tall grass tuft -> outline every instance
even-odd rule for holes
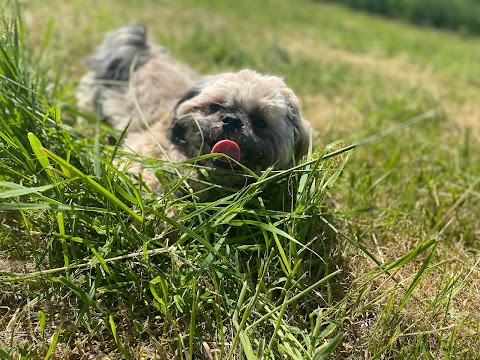
[[[18,10],[9,19],[4,18],[0,44],[0,169],[1,259],[6,265],[0,274],[2,306],[16,308],[16,315],[2,334],[0,352],[4,358],[80,355],[138,358],[142,354],[164,358],[260,358],[323,359],[333,352],[343,335],[338,323],[323,318],[321,309],[330,302],[323,294],[328,293],[340,272],[332,260],[335,217],[327,214],[326,199],[347,161],[349,152],[327,159],[323,158],[339,144],[333,144],[320,151],[311,149],[304,161],[287,171],[265,171],[239,190],[220,189],[214,184],[206,184],[219,193],[213,200],[201,201],[194,194],[178,197],[171,195],[184,181],[172,176],[176,166],[147,160],[162,179],[171,179],[164,186],[172,191],[160,196],[148,193],[112,164],[116,149],[102,141],[111,130],[99,123],[92,127],[92,136],[86,136],[75,129],[68,113],[60,111],[68,100],[66,86],[43,67],[42,54],[33,54],[29,49],[25,30]]]

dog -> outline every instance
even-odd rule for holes
[[[87,60],[89,71],[80,82],[77,98],[79,109],[99,116],[118,130],[127,129],[123,145],[136,154],[176,163],[214,152],[221,156],[205,157],[197,163],[209,168],[215,182],[221,185],[232,185],[232,178],[228,173],[238,171],[241,165],[255,172],[259,172],[268,168],[287,169],[307,152],[311,125],[300,115],[300,101],[280,77],[262,74],[249,69],[201,77],[188,66],[174,59],[166,49],[148,41],[145,27],[127,26],[109,33],[103,42]],[[127,170],[140,173],[143,180],[151,191],[161,194],[162,188],[156,176],[140,164],[134,164]]]

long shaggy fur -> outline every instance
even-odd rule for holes
[[[310,124],[301,118],[299,101],[291,89],[278,77],[260,74],[251,70],[244,70],[234,73],[225,73],[201,78],[190,68],[172,58],[164,48],[148,42],[144,28],[134,26],[121,28],[109,34],[103,43],[87,61],[90,71],[81,81],[78,96],[78,104],[83,109],[99,115],[115,127],[122,130],[129,124],[125,144],[132,152],[165,160],[165,153],[172,162],[179,162],[211,151],[213,146],[220,140],[228,139],[237,143],[241,150],[240,163],[255,171],[263,170],[271,166],[277,169],[289,168],[294,158],[298,159],[306,153]],[[157,178],[138,166],[130,169],[141,172],[148,186],[154,191],[161,192]],[[230,162],[221,159],[204,161],[203,165],[216,169],[236,168]],[[231,183],[231,177],[222,175],[214,178],[221,183]]]

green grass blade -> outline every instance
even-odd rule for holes
[[[316,282],[304,290],[289,299],[283,304],[277,306],[247,327],[245,330],[247,332],[252,328],[260,323],[264,321],[268,318],[274,313],[280,310],[283,306],[292,304],[307,294],[308,294],[313,290],[337,275],[342,271],[338,270],[326,276],[320,280]]]
[[[42,148],[43,151],[53,160],[66,168],[71,172],[75,174],[86,182],[107,199],[111,201],[125,211],[131,216],[135,219],[141,222],[143,221],[143,217],[130,208],[114,195],[97,182],[69,163],[63,159],[46,149]]]
[[[190,314],[189,331],[189,343],[188,347],[190,360],[194,360],[194,342],[196,335],[196,321],[197,315],[198,297],[199,295],[197,291],[197,282],[195,279],[192,284],[192,290],[193,301],[191,310]]]
[[[99,307],[98,305],[92,298],[89,294],[76,285],[71,281],[65,277],[61,277],[57,280],[73,292],[77,297],[83,301],[85,305],[89,306],[102,313],[104,313],[104,310]]]
[[[104,208],[84,206],[70,205],[59,204],[53,203],[0,203],[0,210],[6,211],[25,210],[44,210],[67,211],[91,212],[102,213],[109,213],[109,210]]]
[[[44,358],[44,360],[46,360],[50,359],[57,344],[59,337],[60,333],[60,329],[57,329],[57,330],[52,337],[50,345]]]
[[[316,349],[313,359],[314,360],[321,360],[329,358],[334,350],[336,349],[341,342],[344,337],[344,333],[339,333],[332,339],[325,344]]]
[[[46,318],[45,314],[42,310],[38,311],[39,322],[39,326],[42,337],[44,337],[45,334]]]
[[[0,192],[0,199],[4,199],[8,198],[21,196],[23,195],[38,194],[52,189],[60,186],[72,180],[66,180],[64,181],[53,184],[35,187],[27,187],[17,184],[18,183],[4,182],[0,181],[0,188],[8,188],[12,190],[5,190]]]
[[[45,154],[42,150],[43,147],[39,139],[33,133],[29,132],[28,134],[28,138],[30,142],[30,144],[37,158],[37,159],[49,177],[53,177],[52,176],[51,166],[47,156]]]
[[[150,290],[156,301],[157,301],[161,311],[166,315],[168,302],[169,287],[167,282],[164,277],[160,275],[150,281],[149,286]],[[158,287],[159,291],[156,291]]]
[[[111,331],[114,337],[114,340],[117,346],[121,351],[127,359],[133,359],[130,354],[125,348],[123,344],[122,344],[118,335],[116,325],[113,317],[110,315],[108,319]]]

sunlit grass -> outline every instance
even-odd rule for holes
[[[83,356],[122,358],[262,358],[319,359],[327,356],[357,358],[478,357],[478,289],[479,163],[475,131],[459,128],[462,118],[452,119],[445,103],[460,104],[470,100],[463,96],[442,98],[455,92],[446,85],[470,88],[472,83],[450,61],[456,49],[465,49],[474,39],[459,43],[455,35],[420,30],[329,6],[301,2],[301,6],[280,1],[273,16],[262,11],[264,4],[253,13],[251,2],[166,2],[160,7],[143,1],[136,5],[105,3],[75,15],[75,9],[84,4],[72,2],[69,6],[58,4],[57,11],[62,14],[50,28],[43,4],[25,4],[26,25],[15,15],[4,23],[0,49],[0,239],[0,356],[4,358],[63,358]],[[216,189],[216,197],[203,201],[186,189],[183,196],[154,196],[113,165],[112,154],[122,152],[104,141],[113,130],[101,124],[76,125],[73,83],[81,73],[81,57],[110,29],[131,20],[132,12],[151,26],[151,33],[172,48],[173,53],[204,73],[248,66],[282,75],[307,102],[306,112],[318,131],[316,146],[294,169],[280,172],[266,171],[241,189]],[[436,116],[385,138],[383,132],[433,108],[441,109]],[[175,166],[146,160],[174,191],[185,185],[173,176]],[[385,71],[389,65],[400,71],[394,54],[408,53],[413,65],[409,78]],[[428,62],[434,65],[434,88],[422,82],[411,83]],[[324,57],[305,45],[315,40],[326,50],[339,47],[342,51]],[[433,52],[417,51],[419,33],[432,42]],[[333,109],[327,113],[314,100],[318,95]],[[368,41],[374,29],[382,29],[375,41]],[[382,61],[382,67],[368,65],[372,59]],[[300,49],[285,41],[298,38]],[[347,146],[369,142],[351,152]],[[459,61],[467,63],[473,47]],[[325,119],[331,124],[328,130],[320,126]],[[65,66],[66,53],[73,61]]]

